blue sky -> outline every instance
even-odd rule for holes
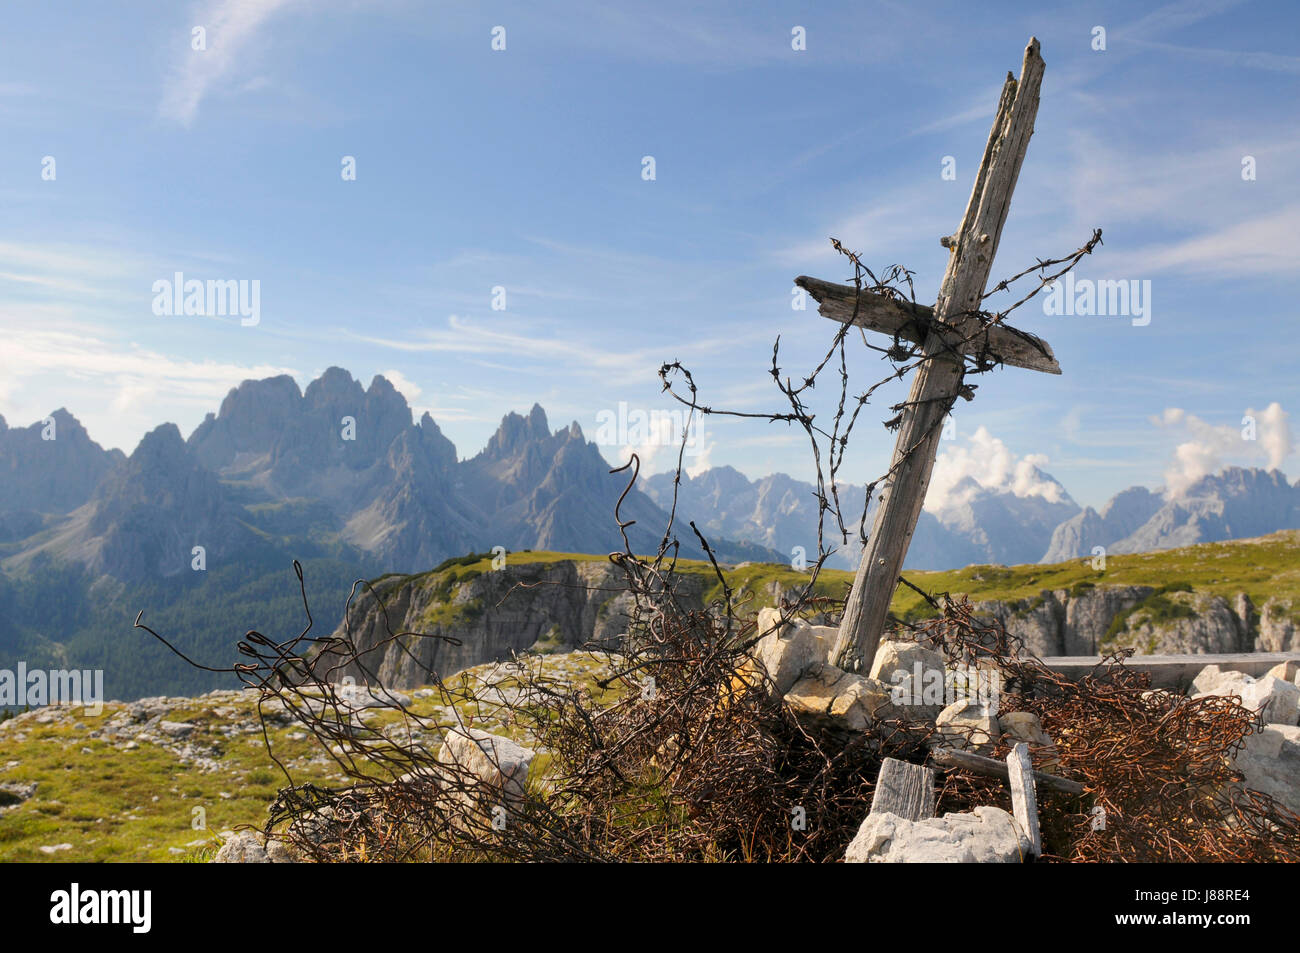
[[[1047,65],[1038,120],[994,269],[995,277],[1076,248],[1099,226],[1106,244],[1077,271],[1080,278],[1151,281],[1151,323],[1114,316],[1048,316],[1033,302],[1011,320],[1051,342],[1065,372],[1059,378],[1010,368],[982,378],[976,401],[960,406],[935,479],[944,488],[963,475],[1010,487],[1027,459],[1057,476],[1080,502],[1096,504],[1131,483],[1174,485],[1226,463],[1277,466],[1299,476],[1288,419],[1298,400],[1295,302],[1300,299],[1300,12],[1290,3],[1207,2],[1074,4],[1049,12],[1028,4],[902,3],[452,3],[217,0],[202,3],[30,4],[8,8],[0,53],[0,415],[23,426],[64,405],[103,443],[130,451],[146,430],[171,419],[187,434],[238,380],[284,372],[305,383],[335,363],[364,380],[383,372],[469,456],[481,447],[504,413],[542,403],[557,428],[575,419],[594,438],[602,411],[669,409],[654,372],[665,359],[691,367],[706,403],[747,411],[783,409],[766,371],[777,334],[792,375],[812,366],[834,329],[814,312],[791,310],[791,281],[799,273],[843,281],[850,272],[826,240],[835,235],[874,268],[900,262],[915,271],[918,299],[932,302],[948,256],[937,240],[959,224],[1003,79],[1036,34]],[[732,464],[753,477],[777,470],[811,476],[804,445],[781,426],[708,420],[690,464]],[[180,271],[188,278],[260,282],[260,323],[249,328],[237,316],[155,315],[153,284]],[[904,392],[885,390],[871,407],[844,476],[859,481],[885,468],[893,437],[875,424]],[[861,388],[883,375],[876,359],[860,354],[851,368]],[[666,448],[646,446],[652,470],[668,467]],[[1258,439],[1240,439],[1246,412],[1258,418]],[[344,155],[356,157],[356,180],[340,175]],[[492,310],[493,287],[506,288],[506,310]],[[792,50],[793,27],[806,29],[806,50]],[[493,27],[505,27],[506,49],[492,50]],[[955,159],[956,180],[941,177],[944,156]],[[645,155],[655,157],[655,180],[642,179]],[[1244,156],[1255,158],[1255,179],[1242,179]],[[205,50],[193,50],[193,27],[204,27]],[[621,463],[629,448],[610,445],[605,456]],[[1105,27],[1105,50],[1093,50],[1095,26]]]

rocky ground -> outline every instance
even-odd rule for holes
[[[162,697],[107,703],[97,717],[78,707],[50,706],[0,722],[0,861],[187,861],[211,859],[235,826],[261,823],[285,776],[268,755],[255,690],[214,691],[198,697]],[[453,709],[440,705],[437,693],[427,687],[393,694],[397,702],[440,726],[424,740],[417,729],[412,738],[439,746],[442,728],[471,719],[479,729],[517,735],[524,744],[532,740],[515,728],[498,722],[496,704],[512,698],[512,669],[495,663],[470,669],[456,678],[496,688],[484,691],[483,703]],[[336,785],[345,779],[337,763],[282,709],[268,707],[265,728],[274,753],[296,780]],[[560,679],[589,680],[601,665],[599,657],[577,651],[543,659],[547,674]],[[378,707],[362,688],[339,692],[368,724],[396,721],[396,713]]]
[[[989,755],[1000,738],[1010,746],[1022,741],[1033,748],[1036,770],[1053,771],[1056,749],[1036,715],[1026,712],[999,713],[996,695],[977,680],[955,701],[933,698],[927,685],[950,685],[958,681],[942,653],[913,642],[885,641],[879,645],[868,675],[847,674],[826,661],[838,630],[797,621],[781,626],[775,609],[759,613],[759,631],[768,633],[754,646],[754,653],[791,709],[807,720],[849,732],[860,731],[874,719],[896,718],[933,723],[936,729],[929,745]],[[1248,736],[1233,762],[1244,777],[1244,786],[1272,796],[1292,812],[1300,813],[1300,664],[1284,661],[1259,678],[1207,664],[1186,693],[1191,699],[1212,695],[1237,697],[1243,706],[1259,713],[1262,730]],[[976,811],[912,821],[888,813],[868,815],[846,854],[848,862],[944,861],[948,860],[1020,862],[1026,854],[1026,833],[1013,816],[995,807],[979,807]]]
[[[297,780],[333,785],[346,780],[337,763],[281,708],[270,706],[260,720],[255,691],[216,691],[194,698],[154,698],[107,704],[97,717],[79,708],[48,707],[0,723],[0,860],[147,861],[257,861],[293,859],[252,834],[233,835],[239,825],[259,824],[285,777],[267,754],[264,730],[277,757]],[[778,629],[770,609],[759,618],[769,631],[753,651],[793,711],[810,721],[856,731],[898,704],[896,671],[906,672],[905,681],[944,667],[944,657],[913,642],[883,642],[868,676],[843,673],[825,662],[833,630],[800,622]],[[1235,760],[1247,783],[1300,813],[1300,676],[1295,663],[1285,663],[1260,679],[1208,666],[1197,678],[1188,695],[1234,695],[1262,714],[1265,729],[1251,737]],[[490,663],[457,676],[491,688],[471,710],[441,706],[436,692],[425,687],[394,694],[395,701],[435,723],[421,740],[430,746],[461,745],[496,785],[505,783],[492,765],[510,751],[520,786],[536,766],[532,737],[502,718],[501,704],[516,701],[515,668]],[[1019,859],[1024,843],[1009,814],[991,807],[982,814],[954,815],[915,824],[867,818],[846,859],[875,862],[939,856],[951,849],[975,859]],[[937,725],[942,743],[978,752],[993,738],[1007,737],[1034,745],[1039,769],[1051,770],[1052,742],[1034,716],[1021,712],[1002,714],[969,700],[929,706],[921,713]],[[533,658],[549,677],[592,685],[603,659],[588,653],[563,653]],[[345,688],[340,693],[368,725],[396,721],[396,712],[378,706],[365,689]]]

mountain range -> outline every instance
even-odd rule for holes
[[[202,547],[205,567],[234,564],[251,551],[274,549],[310,554],[331,553],[398,572],[419,572],[451,556],[501,546],[507,549],[608,551],[623,548],[613,509],[627,481],[613,474],[594,443],[585,440],[577,422],[552,433],[542,407],[534,406],[527,416],[509,413],[481,453],[463,460],[427,412],[417,423],[405,399],[380,375],[366,389],[341,368],[330,368],[303,391],[287,376],[243,382],[185,439],[171,422],[148,432],[130,456],[100,448],[65,409],[51,415],[56,427],[48,438],[42,436],[43,422],[12,430],[0,421],[0,568],[15,574],[44,559],[75,563],[93,575],[130,583],[185,574],[193,568],[195,547]],[[668,516],[636,488],[620,507],[630,542],[640,552],[656,547]],[[717,540],[715,546],[725,560],[773,558],[763,547]],[[683,540],[683,549],[697,555],[694,540]]]
[[[1028,482],[1040,491],[1029,495],[984,486],[967,476],[945,495],[945,506],[922,510],[904,565],[915,570],[948,570],[975,564],[1055,563],[1092,555],[1098,546],[1110,553],[1136,553],[1255,536],[1300,527],[1300,490],[1279,471],[1231,467],[1201,478],[1175,498],[1166,498],[1162,491],[1135,486],[1118,493],[1099,511],[1080,507],[1054,478],[1034,467]],[[810,563],[817,550],[817,499],[814,485],[778,473],[753,481],[726,465],[681,478],[677,493],[678,517],[696,521],[705,532],[755,543],[790,556],[800,546]],[[826,564],[838,568],[856,568],[861,548],[858,537],[864,487],[843,484],[838,490],[849,538],[846,544],[827,516],[825,544],[836,550]],[[666,509],[672,503],[674,474],[658,474],[645,481],[646,495]],[[868,533],[876,504],[873,498],[866,523]]]
[[[255,552],[337,557],[395,572],[419,572],[449,557],[494,547],[602,553],[623,547],[613,508],[625,485],[576,423],[552,432],[542,407],[507,415],[481,452],[463,460],[427,412],[417,422],[404,397],[381,375],[367,388],[336,366],[302,389],[288,376],[242,382],[185,440],[175,424],[162,424],[145,436],[130,456],[98,445],[64,408],[27,428],[11,428],[0,417],[0,570],[12,575],[51,561],[82,566],[90,576],[131,583],[176,576],[192,569],[197,546],[207,567],[233,564]],[[942,507],[924,509],[907,555],[907,568],[943,570],[979,563],[1057,562],[1092,554],[1095,547],[1125,554],[1300,528],[1300,490],[1278,471],[1230,468],[1199,480],[1175,499],[1139,485],[1119,493],[1099,510],[1080,507],[1057,480],[1035,468],[1030,475],[1031,495],[983,486],[968,476],[946,492]],[[776,560],[817,553],[817,505],[813,486],[778,472],[754,481],[728,465],[681,477],[677,503],[678,527],[694,519],[723,561]],[[656,547],[673,500],[673,473],[644,477],[621,504],[629,540],[638,552]],[[850,539],[845,543],[827,520],[827,542],[837,548],[830,565],[856,567],[863,487],[845,484],[839,491]],[[681,541],[686,555],[700,554],[688,533]]]
[[[12,428],[0,417],[0,669],[17,661],[103,668],[117,698],[155,691],[198,691],[230,683],[230,677],[199,671],[154,645],[147,654],[132,623],[138,612],[189,657],[219,667],[230,664],[233,642],[257,625],[286,635],[306,622],[291,562],[302,561],[311,611],[327,625],[339,620],[352,581],[388,573],[421,573],[452,557],[495,549],[603,553],[624,548],[614,509],[626,485],[576,423],[553,431],[541,406],[507,415],[482,451],[464,459],[427,412],[416,420],[404,397],[381,375],[365,387],[342,368],[330,368],[304,389],[288,376],[242,382],[186,439],[175,424],[163,423],[144,436],[130,455],[100,447],[65,408],[28,427]],[[908,553],[908,569],[949,569],[979,563],[1017,564],[1075,559],[1100,546],[1121,554],[1300,528],[1300,491],[1279,472],[1231,468],[1201,480],[1175,499],[1139,486],[1122,492],[1099,511],[1082,507],[1046,472],[1030,473],[1035,495],[1021,495],[966,479],[944,494],[944,506],[923,512]],[[722,562],[790,562],[800,546],[810,563],[817,553],[816,502],[812,485],[779,473],[753,481],[731,467],[717,467],[681,481],[676,516],[682,556],[703,555],[686,524],[694,520]],[[623,497],[620,511],[631,547],[640,553],[657,548],[672,503],[673,476],[663,473],[643,479]],[[850,539],[846,545],[828,528],[828,542],[839,547],[830,565],[854,569],[863,487],[840,487]]]
[[[145,435],[130,455],[100,447],[65,408],[26,428],[12,428],[0,417],[0,670],[26,663],[102,669],[116,698],[167,690],[200,691],[232,683],[231,676],[196,670],[131,627],[137,614],[190,658],[218,668],[231,664],[234,642],[252,627],[286,634],[307,623],[291,561],[302,562],[310,611],[326,625],[338,622],[353,581],[392,572],[420,572],[468,552],[538,550],[613,552],[625,547],[614,510],[626,486],[576,424],[552,432],[540,405],[525,415],[509,413],[482,451],[463,460],[427,413],[416,422],[405,399],[380,375],[366,388],[341,368],[330,368],[303,390],[288,376],[242,382],[186,439],[175,424],[163,423]],[[630,545],[638,552],[655,551],[669,517],[644,494],[633,488],[619,508]],[[711,539],[719,558],[731,562],[781,558],[760,545]],[[691,534],[681,540],[682,556],[704,556]]]

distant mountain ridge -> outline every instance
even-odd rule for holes
[[[1200,543],[1255,537],[1283,530],[1300,528],[1300,487],[1291,484],[1279,470],[1229,467],[1217,474],[1203,476],[1177,497],[1169,500],[1143,487],[1131,487],[1112,498],[1099,513],[1089,508],[1057,527],[1043,562],[1058,562],[1091,554],[1095,547],[1102,547],[1109,553],[1134,553],[1174,548]]]
[[[1009,490],[986,487],[967,477],[946,493],[947,504],[936,511],[922,510],[904,565],[913,570],[948,570],[974,564],[1054,563],[1091,555],[1098,546],[1110,553],[1135,553],[1258,536],[1300,527],[1300,490],[1279,471],[1230,467],[1196,481],[1183,495],[1167,501],[1161,491],[1135,486],[1118,493],[1100,510],[1080,507],[1053,477],[1033,467],[1031,485],[1053,487],[1055,500],[1040,493],[1020,496]],[[810,559],[816,551],[817,507],[814,485],[777,473],[753,482],[732,467],[715,467],[691,477],[683,474],[678,491],[678,516],[696,520],[705,532],[755,542],[789,556],[801,546]],[[842,484],[839,495],[850,539],[846,546],[827,520],[826,543],[838,550],[827,565],[856,569],[860,546],[857,540],[863,487]],[[644,480],[647,495],[665,509],[672,502],[673,473],[663,473]],[[869,533],[875,503],[873,499],[866,526]]]
[[[1018,564],[1038,561],[1046,549],[1057,526],[1080,511],[1078,506],[1051,477],[1037,470],[1033,474],[1041,483],[1057,485],[1059,502],[1053,502],[1041,496],[1020,497],[984,487],[969,478],[948,494],[953,503],[937,512],[922,511],[905,561],[906,568],[923,570],[956,568],[974,563]],[[678,515],[697,522],[708,533],[749,541],[781,552],[789,559],[797,546],[802,548],[810,562],[817,552],[817,500],[814,486],[778,472],[753,482],[732,467],[716,467],[691,477],[684,473],[678,491]],[[828,564],[838,568],[856,568],[861,547],[858,538],[865,487],[845,483],[839,487],[839,497],[849,538],[846,545],[831,517],[826,518],[825,544],[838,550]],[[647,495],[665,509],[672,504],[673,473],[653,475],[644,482]],[[877,501],[873,498],[866,527],[868,533]]]
[[[71,560],[93,573],[131,582],[185,572],[197,545],[212,563],[251,551],[327,553],[400,572],[417,572],[450,556],[492,548],[601,552],[623,546],[612,512],[624,485],[577,424],[552,432],[542,407],[506,415],[481,452],[464,460],[427,412],[416,422],[404,397],[381,375],[366,388],[343,368],[331,367],[302,391],[288,375],[242,382],[184,441],[174,424],[165,424],[146,435],[131,456],[101,448],[65,408],[26,428],[12,428],[0,417],[0,569],[21,571],[36,559]],[[1279,472],[1233,467],[1201,479],[1175,500],[1140,485],[1119,493],[1099,511],[1080,507],[1052,476],[1033,468],[1031,496],[984,486],[969,477],[947,490],[943,508],[923,510],[907,554],[908,569],[945,570],[978,563],[1056,562],[1091,555],[1096,547],[1123,554],[1300,528],[1300,491]],[[727,465],[682,478],[678,494],[679,527],[694,519],[724,560],[781,560],[817,552],[817,505],[813,486],[778,472],[754,481]],[[672,473],[645,477],[625,498],[622,511],[634,549],[655,548],[672,502]],[[855,568],[863,487],[845,484],[839,491],[850,539],[845,544],[828,522],[825,539],[838,550],[830,565]],[[682,547],[696,556],[689,533]]]

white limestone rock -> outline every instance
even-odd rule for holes
[[[797,619],[779,627],[780,611],[774,608],[765,608],[759,611],[758,622],[759,641],[751,648],[751,654],[761,665],[774,684],[774,691],[783,697],[803,677],[826,660],[833,642],[835,630],[830,627],[809,625],[806,621]]]
[[[825,726],[853,732],[865,730],[873,719],[890,707],[888,687],[877,681],[844,671],[828,663],[820,663],[801,679],[785,694],[784,699],[797,716],[803,717]]]
[[[1247,736],[1234,761],[1235,767],[1244,774],[1244,787],[1272,796],[1292,811],[1300,814],[1300,726],[1267,723],[1263,731]]]
[[[262,838],[252,831],[237,831],[227,838],[214,859],[214,863],[271,863]]]
[[[1060,766],[1058,750],[1053,740],[1043,727],[1039,718],[1035,713],[1024,711],[998,713],[999,727],[1011,746],[1019,742],[1024,742],[1030,746],[1035,769],[1055,774]]]
[[[1300,687],[1272,675],[1266,675],[1258,679],[1240,672],[1220,669],[1218,665],[1208,665],[1196,676],[1190,688],[1193,699],[1213,695],[1240,697],[1242,705],[1250,710],[1262,712],[1262,721],[1295,726],[1300,719]]]
[[[1284,662],[1279,663],[1271,668],[1266,674],[1281,679],[1282,681],[1300,684],[1300,663],[1288,660]]]
[[[1012,814],[991,806],[980,806],[972,813],[949,813],[940,818],[930,818],[915,822],[887,813],[868,815],[846,852],[845,860],[849,863],[1021,863],[1029,856],[1030,842]]]
[[[868,676],[890,687],[891,700],[901,715],[915,721],[933,721],[945,707],[947,690],[945,660],[942,653],[910,641],[882,641],[878,647]]]
[[[942,710],[936,718],[938,734],[931,742],[946,747],[986,754],[992,750],[993,742],[1001,735],[999,720],[990,709],[974,699],[960,699]]]
[[[452,728],[446,735],[438,760],[453,769],[460,769],[476,779],[485,789],[484,794],[497,800],[518,803],[523,800],[528,774],[535,752],[522,746],[507,738],[473,728]]]

